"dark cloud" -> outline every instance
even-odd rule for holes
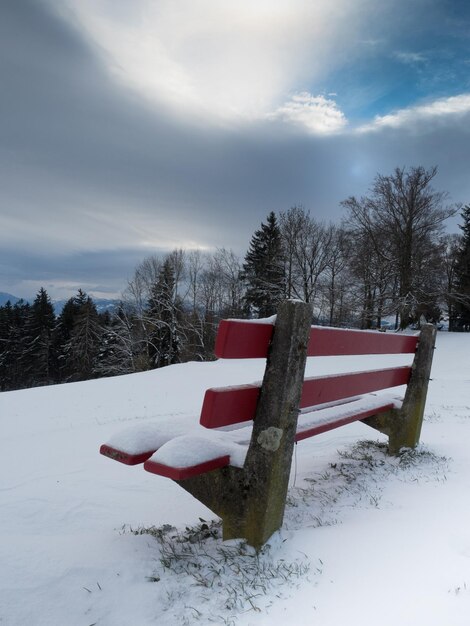
[[[89,291],[104,293],[108,293],[113,297],[117,297],[125,286],[127,280],[131,279],[135,268],[142,260],[142,249],[125,249],[120,251],[90,252],[77,254],[48,256],[37,254],[33,251],[26,250],[12,256],[11,253],[6,254],[0,249],[0,282],[5,290],[16,295],[19,286],[23,287],[20,296],[32,298],[41,285],[52,291],[54,297],[65,296],[76,291],[79,286],[84,287]]]
[[[365,193],[376,172],[388,173],[397,165],[439,165],[439,188],[448,189],[455,201],[469,201],[468,164],[468,124],[462,119],[424,129],[403,128],[372,133],[314,137],[270,121],[226,129],[216,125],[203,127],[148,102],[112,80],[103,63],[102,53],[72,23],[56,13],[53,3],[23,0],[8,0],[0,4],[0,191],[0,289],[27,296],[24,280],[63,284],[69,279],[71,283],[123,285],[136,263],[152,250],[142,242],[171,247],[192,242],[208,246],[232,247],[242,254],[254,229],[270,210],[283,210],[301,202],[319,218],[338,220],[342,215],[339,202],[349,195]]]

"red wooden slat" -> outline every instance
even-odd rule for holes
[[[200,417],[200,424],[208,428],[216,428],[233,424],[253,419],[255,413],[261,386],[253,385],[244,385],[244,386],[210,389],[206,390]]]
[[[306,379],[304,382],[300,406],[302,408],[323,404],[408,383],[411,370],[410,366],[380,370]],[[200,421],[201,425],[211,429],[243,422],[254,419],[260,388],[254,385],[246,385],[239,387],[234,387],[210,389],[206,391]]]
[[[152,450],[137,454],[131,454],[104,444],[100,448],[100,453],[105,456],[112,459],[127,465],[136,465],[144,462],[153,455],[156,450]]]
[[[320,434],[347,424],[364,419],[368,417],[388,411],[394,408],[394,404],[385,404],[385,405],[367,410],[361,411],[355,414],[346,416],[336,420],[314,426],[296,433],[295,441],[300,441],[318,434]]]
[[[230,461],[230,456],[224,455],[196,465],[188,467],[173,467],[149,460],[144,463],[144,469],[149,472],[176,480],[182,480],[218,469],[229,465]]]
[[[273,332],[274,327],[272,324],[252,323],[244,321],[222,320],[219,325],[214,352],[218,358],[265,358],[267,354],[268,348]]]
[[[379,354],[398,354],[415,353],[419,336],[389,334],[376,331],[362,331],[347,329],[340,329],[312,326],[307,353],[308,356],[356,355]]]
[[[307,356],[319,356],[415,353],[419,336],[389,334],[376,331],[360,331],[348,329],[338,329],[326,327],[312,326],[308,349]],[[274,328],[272,324],[256,323],[234,320],[223,320],[220,324],[216,342],[215,353],[219,358],[266,358]]]
[[[320,404],[327,403],[388,388],[407,384],[411,373],[411,367],[392,368],[333,376],[309,378],[304,380],[300,404],[300,409]]]

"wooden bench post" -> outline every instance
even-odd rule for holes
[[[293,452],[311,322],[311,308],[307,303],[289,300],[280,304],[255,418],[251,440],[244,467],[244,482],[246,486],[244,530],[242,534],[250,544],[259,547],[265,543],[273,533],[282,526]]]
[[[311,309],[309,305],[300,301],[288,300],[280,303],[255,417],[252,437],[243,469],[228,467],[177,482],[182,487],[197,498],[223,519],[223,539],[244,537],[249,544],[258,549],[282,526],[304,374],[311,321]]]
[[[417,350],[412,365],[410,378],[401,409],[394,409],[388,412],[362,420],[366,424],[389,436],[389,454],[398,455],[402,448],[414,448],[419,442],[431,369],[436,336],[436,328],[431,324],[424,324],[421,330]]]
[[[425,324],[421,329],[417,351],[412,366],[411,375],[401,409],[395,412],[392,426],[389,437],[389,454],[398,454],[401,448],[414,448],[419,441],[424,414],[426,399],[432,364],[433,354],[436,337],[436,328],[431,324]]]

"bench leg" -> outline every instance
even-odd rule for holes
[[[412,367],[411,376],[402,406],[397,412],[389,442],[389,450],[391,454],[397,455],[401,448],[414,448],[419,441],[423,419],[429,381],[436,338],[436,328],[430,324],[425,324],[421,331],[418,347]]]
[[[199,476],[177,482],[222,518],[224,539],[243,537],[249,544],[258,549],[282,526],[292,458],[311,322],[311,310],[308,304],[298,301],[284,301],[279,307],[254,423],[252,436],[243,469],[227,467]]]
[[[413,448],[418,444],[420,436],[431,369],[436,336],[436,328],[430,324],[425,324],[421,330],[418,348],[413,361],[410,380],[408,384],[403,403],[400,409],[362,420],[366,424],[389,436],[389,453],[397,456],[402,448]]]
[[[285,301],[279,306],[273,338],[269,353],[250,443],[244,467],[244,482],[246,486],[245,507],[245,537],[250,545],[259,548],[282,526],[297,425],[298,409],[300,403],[311,323],[311,305],[298,301]]]
[[[245,537],[245,502],[243,494],[244,471],[239,468],[229,466],[198,476],[175,482],[201,502],[222,519],[223,525],[223,540]]]

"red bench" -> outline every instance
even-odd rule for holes
[[[429,324],[419,336],[387,334],[375,331],[363,331],[307,326],[302,342],[296,335],[299,331],[299,321],[293,318],[302,314],[304,327],[309,314],[308,305],[287,300],[276,323],[257,321],[227,320],[220,322],[215,349],[216,356],[223,359],[269,358],[263,383],[206,390],[198,425],[189,419],[147,427],[147,432],[140,427],[125,431],[100,448],[103,455],[129,465],[144,463],[145,470],[177,481],[216,512],[221,510],[224,521],[224,536],[238,535],[242,528],[247,536],[246,508],[235,514],[236,521],[225,522],[234,515],[226,513],[227,504],[219,505],[225,485],[236,486],[233,491],[238,493],[241,485],[252,484],[260,453],[265,456],[270,449],[276,456],[278,440],[290,439],[284,434],[292,430],[291,440],[282,454],[289,467],[274,471],[288,476],[292,443],[359,420],[389,435],[391,453],[397,453],[401,447],[413,447],[419,439],[436,330]],[[381,355],[385,354],[415,354],[413,365],[302,379],[306,357],[350,355]],[[287,401],[288,422],[278,423],[275,412],[282,409],[283,397],[274,398],[275,393],[297,393],[296,399]],[[404,402],[401,406],[392,393],[383,391],[407,384]],[[256,411],[261,411],[261,395],[265,404],[271,402],[264,430],[257,428],[264,418],[258,416]],[[260,545],[270,531],[270,527],[262,535],[264,539],[251,538],[252,545]],[[262,458],[263,470],[274,461]],[[275,337],[279,343],[278,356],[273,347]],[[278,475],[273,487],[275,491],[280,480]],[[251,460],[244,461],[248,449]],[[207,489],[215,493],[209,495],[203,493]],[[283,386],[289,386],[289,390],[279,390]],[[215,429],[211,434],[205,429]]]

